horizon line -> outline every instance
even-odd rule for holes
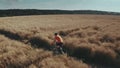
[[[55,10],[68,11],[96,11],[107,12],[111,12],[120,13],[120,12],[115,11],[103,10],[99,10],[87,9],[74,9],[76,10],[72,9],[35,9],[29,8],[31,9],[25,8],[19,8],[21,9],[14,8],[16,9],[12,8],[10,9],[0,9],[1,10]]]

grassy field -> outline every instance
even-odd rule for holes
[[[108,68],[106,67],[113,68],[120,68],[120,22],[120,16],[108,15],[35,15],[31,16],[25,16],[5,17],[1,17],[0,20],[0,67],[7,68],[74,68]],[[67,51],[68,55],[59,55],[55,56],[53,55],[51,50],[50,49],[51,45],[49,44],[52,42],[53,38],[55,32],[57,32],[63,37],[64,41],[64,49]]]

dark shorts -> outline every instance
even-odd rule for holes
[[[60,43],[56,43],[56,47],[57,46],[63,47],[63,43],[61,41]]]

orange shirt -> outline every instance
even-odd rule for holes
[[[55,35],[55,42],[59,42],[57,43],[63,42],[63,38],[62,40],[61,36],[57,35],[56,37]]]

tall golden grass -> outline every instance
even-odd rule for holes
[[[77,68],[81,67],[84,68],[88,68],[88,65],[82,62],[80,62],[74,59],[69,57],[69,59],[66,55],[60,56],[53,56],[51,52],[50,51],[46,51],[42,49],[34,48],[33,48],[29,45],[27,45],[23,43],[8,39],[1,35],[0,36],[0,68],[49,68],[47,67],[52,68],[73,68],[71,67],[76,66]],[[73,63],[72,65],[70,64]]]
[[[120,21],[119,16],[115,16],[89,15],[44,15],[46,16],[43,15],[39,16],[28,16],[14,17],[10,17],[0,18],[0,34],[6,36],[5,37],[0,36],[1,51],[0,51],[2,64],[0,66],[5,67],[11,67],[30,68],[49,68],[47,67],[54,68],[74,68],[72,67],[79,68],[88,68],[90,67],[86,64],[82,62],[80,62],[72,58],[71,57],[74,57],[80,60],[80,59],[92,64],[95,64],[109,66],[115,68],[119,68],[120,66],[120,38],[119,23]],[[69,57],[63,56],[53,56],[51,52],[47,50],[51,47],[50,43],[52,42],[54,32],[57,32],[63,37],[64,41],[64,48],[70,57]],[[10,39],[4,38],[6,37]]]

